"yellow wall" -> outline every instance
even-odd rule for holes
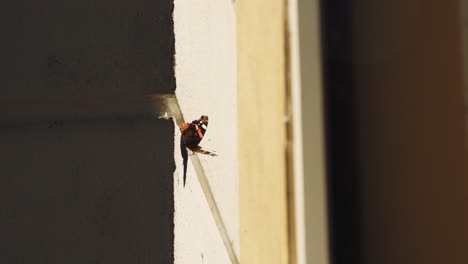
[[[240,162],[240,225],[241,230],[240,239],[241,263],[256,263],[263,264],[288,263],[287,223],[286,146],[286,127],[284,121],[284,115],[286,110],[285,85],[285,2],[281,0],[237,0],[235,3],[237,15],[238,45],[238,89]]]

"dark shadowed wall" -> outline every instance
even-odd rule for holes
[[[96,95],[137,95],[166,92],[173,92],[175,88],[175,79],[173,71],[174,39],[172,16],[173,2],[168,0],[156,1],[145,0],[127,1],[62,1],[50,0],[42,1],[20,0],[2,4],[0,11],[0,30],[2,34],[2,40],[0,44],[2,92],[1,96],[68,96],[77,95],[81,96]]]
[[[174,200],[173,196],[174,148],[174,123],[170,120],[155,119],[159,114],[150,111],[161,107],[140,107],[134,102],[145,101],[142,95],[155,95],[175,92],[174,64],[173,2],[141,0],[133,1],[22,1],[5,2],[0,10],[0,29],[2,36],[0,47],[0,100],[3,104],[0,111],[0,263],[173,263],[173,230]],[[73,105],[73,111],[67,110],[67,105]],[[20,121],[10,117],[22,116]],[[100,99],[106,107],[100,108]],[[95,107],[89,109],[90,101]]]
[[[0,263],[173,263],[173,173],[175,166],[173,159],[173,122],[145,118],[131,119],[63,121],[0,125],[0,158],[2,162],[0,182]]]

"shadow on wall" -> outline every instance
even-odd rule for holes
[[[58,1],[54,0],[34,1],[19,0],[6,2],[0,9],[0,30],[2,34],[0,45],[0,68],[1,74],[0,98],[14,107],[2,111],[0,118],[18,110],[24,121],[0,122],[0,263],[114,263],[173,263],[174,221],[173,173],[175,169],[174,158],[174,125],[172,121],[146,117],[147,109],[137,108],[131,98],[141,98],[148,94],[175,93],[174,61],[173,1],[136,0],[132,1]],[[74,103],[72,112],[83,112],[80,121],[67,116],[66,121],[33,121],[37,112],[46,113],[43,120],[53,120],[56,115],[61,117],[70,103]],[[125,109],[102,114],[87,107],[104,105],[102,99],[111,106],[122,104]]]
[[[53,0],[35,1],[18,0],[5,3],[0,10],[0,30],[2,37],[0,44],[0,67],[2,74],[1,96],[82,96],[139,95],[155,93],[171,93],[175,91],[174,62],[174,38],[172,14],[173,10],[173,1],[136,0],[132,1],[119,0],[109,1],[57,1]]]
[[[173,263],[173,226],[174,200],[173,196],[174,148],[173,140],[174,126],[172,121],[147,118],[57,122],[0,126],[1,163],[0,192],[0,233],[2,237],[0,247],[0,263],[135,263]]]

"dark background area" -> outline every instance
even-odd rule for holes
[[[447,1],[442,5],[436,0],[422,1],[331,0],[321,2],[322,37],[326,120],[327,172],[330,236],[330,256],[333,264],[356,263],[363,264],[468,263],[468,255],[465,246],[468,242],[468,205],[468,154],[466,150],[466,138],[463,70],[461,13],[459,1]]]
[[[353,1],[330,0],[321,2],[322,60],[324,86],[325,108],[326,149],[328,196],[330,227],[330,241],[331,261],[336,264],[355,263],[361,263],[361,245],[359,189],[359,176],[357,168],[357,145],[355,132],[357,127],[356,118],[355,98],[354,65],[355,56],[354,51],[352,21]]]

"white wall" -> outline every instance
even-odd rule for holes
[[[205,137],[200,145],[209,150],[215,150],[219,155],[215,157],[198,154],[205,175],[211,188],[214,200],[219,211],[220,218],[215,222],[213,214],[216,209],[210,208],[207,203],[206,194],[202,189],[190,159],[187,176],[187,185],[183,187],[183,170],[179,147],[179,132],[175,136],[176,151],[175,156],[177,166],[175,188],[175,263],[179,264],[214,263],[218,264],[231,263],[233,256],[228,254],[231,244],[235,253],[234,258],[239,259],[239,230],[237,148],[237,127],[236,60],[235,15],[231,1],[223,0],[191,1],[185,0],[175,0],[174,21],[176,56],[176,95],[186,122],[196,119],[203,114],[209,116],[209,124]],[[228,241],[226,245],[221,238],[224,231]],[[224,224],[225,232],[220,224],[220,221]]]

